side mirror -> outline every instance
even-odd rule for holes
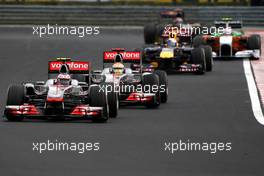
[[[44,85],[46,83],[43,81],[36,81],[35,85],[41,86],[39,85]]]
[[[132,70],[132,74],[139,74],[139,71],[137,70]]]
[[[102,70],[95,70],[91,72],[94,74],[101,74],[102,72]]]
[[[105,75],[92,75],[92,82],[96,84],[98,84],[104,82],[106,78]]]

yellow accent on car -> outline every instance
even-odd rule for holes
[[[174,53],[170,51],[162,51],[160,54],[160,58],[165,58],[163,59],[172,58],[174,57]]]
[[[159,66],[158,62],[153,62],[149,63],[155,68],[158,68],[158,64]]]

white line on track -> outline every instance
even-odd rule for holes
[[[255,82],[255,80],[253,76],[249,59],[244,59],[243,62],[244,69],[245,75],[247,81],[249,92],[250,97],[251,101],[251,105],[252,107],[253,113],[256,119],[260,124],[264,125],[264,118],[261,106],[260,100],[257,89]]]

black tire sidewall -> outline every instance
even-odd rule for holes
[[[115,87],[113,83],[108,83],[110,84],[105,84],[105,86],[111,86],[112,88],[113,89],[109,92],[107,92],[107,96],[109,108],[109,117],[114,118],[116,118],[118,114],[118,110],[119,106],[118,103],[119,103],[118,99],[118,95],[116,91],[114,90],[114,86]]]
[[[199,46],[205,45],[205,41],[204,41],[202,36],[200,35],[198,35],[194,37],[193,40],[193,47],[196,48],[201,47]]]
[[[206,67],[206,71],[210,72],[211,71],[212,71],[213,64],[212,53],[212,49],[211,47],[207,45],[204,45],[200,47],[204,49],[205,57]]]
[[[89,89],[89,105],[93,107],[93,106],[98,107],[103,107],[103,111],[101,115],[101,117],[94,117],[91,119],[95,122],[106,122],[108,120],[109,116],[109,106],[107,102],[107,96],[105,92],[100,89],[99,85],[91,85]]]
[[[145,87],[147,85],[149,85],[152,91],[152,86],[159,86],[159,79],[158,75],[157,75],[153,73],[151,73],[143,75],[142,79],[142,83],[144,84],[141,84]],[[150,102],[146,104],[146,107],[151,108],[157,108],[160,104],[160,94],[159,90],[156,92],[151,92],[153,91],[145,92],[146,93],[155,93],[156,95],[153,102]]]
[[[155,72],[154,73],[158,75],[159,79],[159,86],[164,85],[165,85],[165,92],[160,92],[160,99],[161,103],[166,103],[168,99],[168,82],[167,73],[165,71],[161,70],[155,70]]]
[[[200,64],[202,67],[203,68],[196,73],[200,74],[204,74],[206,70],[205,54],[204,49],[199,47],[200,48],[195,48],[191,51],[191,55],[192,61],[194,64]]]
[[[259,49],[261,52],[261,39],[260,35],[256,34],[249,36],[248,41],[248,49],[252,50]]]
[[[12,85],[8,88],[6,104],[7,106],[12,105],[23,105],[25,101],[25,89],[23,85]],[[5,117],[10,121],[21,121],[23,120],[23,116],[18,116],[20,117],[13,116],[9,114],[6,114],[6,110],[5,112]]]
[[[144,40],[146,44],[151,44],[155,43],[156,29],[156,25],[153,23],[151,23],[144,26]]]

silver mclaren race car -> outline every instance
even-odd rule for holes
[[[5,108],[4,114],[7,119],[11,121],[19,121],[25,118],[60,118],[83,119],[91,119],[95,122],[106,122],[110,114],[110,109],[114,109],[117,111],[118,107],[111,107],[108,102],[113,100],[103,91],[100,91],[100,85],[92,83],[90,77],[90,62],[73,61],[66,59],[57,59],[59,60],[49,62],[49,78],[46,82],[42,81],[32,82],[28,82],[18,85],[12,85],[8,87],[7,102]],[[87,79],[87,81],[80,82],[78,79],[74,79],[74,77]]]
[[[97,71],[97,74],[104,77],[104,83],[112,83],[114,89],[118,94],[118,98],[121,105],[144,105],[149,108],[153,108],[157,107],[162,103],[166,103],[168,96],[168,84],[166,72],[160,70],[154,71],[153,68],[143,67],[141,61],[141,53],[137,51],[126,51],[121,48],[115,48],[110,51],[104,52],[104,56],[103,60],[104,62],[104,66],[103,70]],[[124,66],[130,63],[130,67]],[[111,66],[107,66],[107,64],[111,64]]]

